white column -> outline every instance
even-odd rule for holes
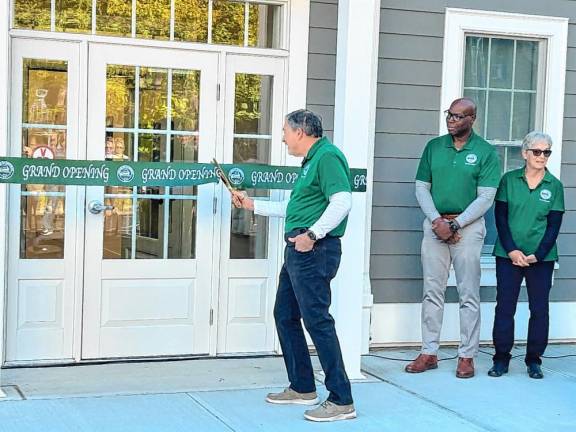
[[[9,42],[9,20],[10,14],[9,1],[5,1],[0,3],[0,48],[0,155],[8,155],[8,139],[9,133],[8,129],[9,87],[9,71],[10,65]],[[4,319],[7,264],[7,224],[8,185],[3,183],[0,187],[0,226],[2,230],[0,234],[0,331],[0,366],[3,362],[4,356]],[[0,388],[0,399],[7,397]],[[2,371],[0,368],[0,387],[2,384]]]
[[[345,154],[351,167],[368,169],[368,193],[353,193],[353,208],[350,214],[347,231],[343,239],[343,253],[338,275],[333,286],[333,311],[348,374],[351,379],[361,378],[361,353],[367,352],[369,339],[369,320],[372,301],[369,274],[371,225],[372,181],[375,127],[379,28],[380,0],[340,0],[338,6],[338,34],[337,45],[334,142]]]

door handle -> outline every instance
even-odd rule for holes
[[[115,206],[109,205],[105,205],[100,202],[96,200],[95,200],[88,202],[88,210],[93,214],[98,214],[105,210],[113,210]]]

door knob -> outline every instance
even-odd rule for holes
[[[105,210],[113,210],[115,206],[109,205],[105,205],[100,202],[96,200],[95,200],[88,202],[88,210],[93,214],[98,214]]]

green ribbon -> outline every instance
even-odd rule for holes
[[[20,158],[0,158],[0,183],[69,185],[86,186],[192,186],[218,182],[215,165],[208,163],[183,163],[111,161],[61,160]],[[239,189],[271,189],[292,190],[302,168],[253,164],[223,164],[222,167],[233,186]],[[366,192],[367,169],[351,169],[350,183],[353,192]]]

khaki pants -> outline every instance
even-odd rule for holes
[[[463,238],[455,245],[449,245],[436,238],[431,228],[431,223],[426,219],[423,225],[424,236],[422,241],[421,256],[423,271],[422,335],[422,353],[427,354],[437,354],[443,317],[445,291],[451,263],[454,268],[459,296],[460,332],[460,345],[458,351],[459,357],[472,358],[478,353],[480,329],[480,260],[482,248],[486,231],[484,218],[480,218],[459,231]]]

